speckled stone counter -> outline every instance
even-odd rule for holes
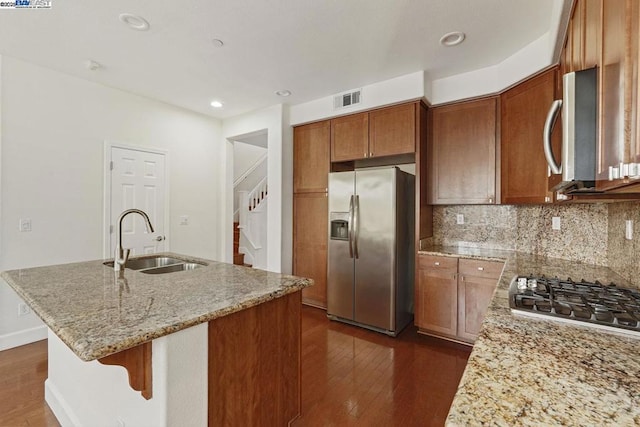
[[[640,425],[640,339],[603,332],[584,326],[574,326],[550,320],[540,320],[513,315],[508,306],[508,287],[513,277],[519,274],[541,274],[577,280],[599,280],[604,283],[612,282],[625,287],[638,287],[627,282],[608,268],[553,258],[548,258],[516,252],[433,246],[419,253],[506,261],[505,267],[452,405],[446,422],[447,426],[491,425],[506,426],[520,425],[529,426],[551,425],[574,426],[619,426]]]
[[[165,255],[208,264],[194,270],[162,274],[148,274],[126,269],[121,277],[101,261],[92,261],[1,272],[2,276],[54,333],[82,360],[89,361],[103,357],[171,333],[269,301],[312,285],[313,280],[169,253]]]

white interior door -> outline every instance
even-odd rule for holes
[[[133,208],[140,209],[147,213],[154,228],[154,233],[147,233],[144,220],[139,214],[130,214],[125,217],[122,224],[122,246],[131,250],[130,256],[161,252],[165,250],[165,192],[166,188],[165,177],[165,154],[118,147],[111,147],[110,224],[110,247],[112,256],[114,254],[118,219],[122,211]]]

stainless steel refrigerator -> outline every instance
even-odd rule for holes
[[[327,314],[330,319],[357,325],[395,336],[412,320],[413,304],[414,261],[415,177],[395,167],[361,169],[348,172],[337,172],[329,174],[329,234],[327,292],[328,303]]]

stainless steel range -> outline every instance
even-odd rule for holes
[[[613,284],[605,285],[598,282],[575,282],[570,279],[564,280],[553,278],[526,276],[517,276],[512,281],[509,290],[509,303],[513,313],[542,318],[552,317],[557,320],[575,323],[587,323],[591,326],[608,330],[612,332],[622,333],[640,337],[640,290],[621,288]]]

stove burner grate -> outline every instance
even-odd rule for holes
[[[512,311],[530,315],[549,316],[571,321],[582,322],[618,330],[622,332],[640,335],[640,291],[618,287],[614,284],[604,285],[597,281],[593,282],[565,280],[553,278],[530,276],[518,276],[512,281],[509,291],[509,300]]]

